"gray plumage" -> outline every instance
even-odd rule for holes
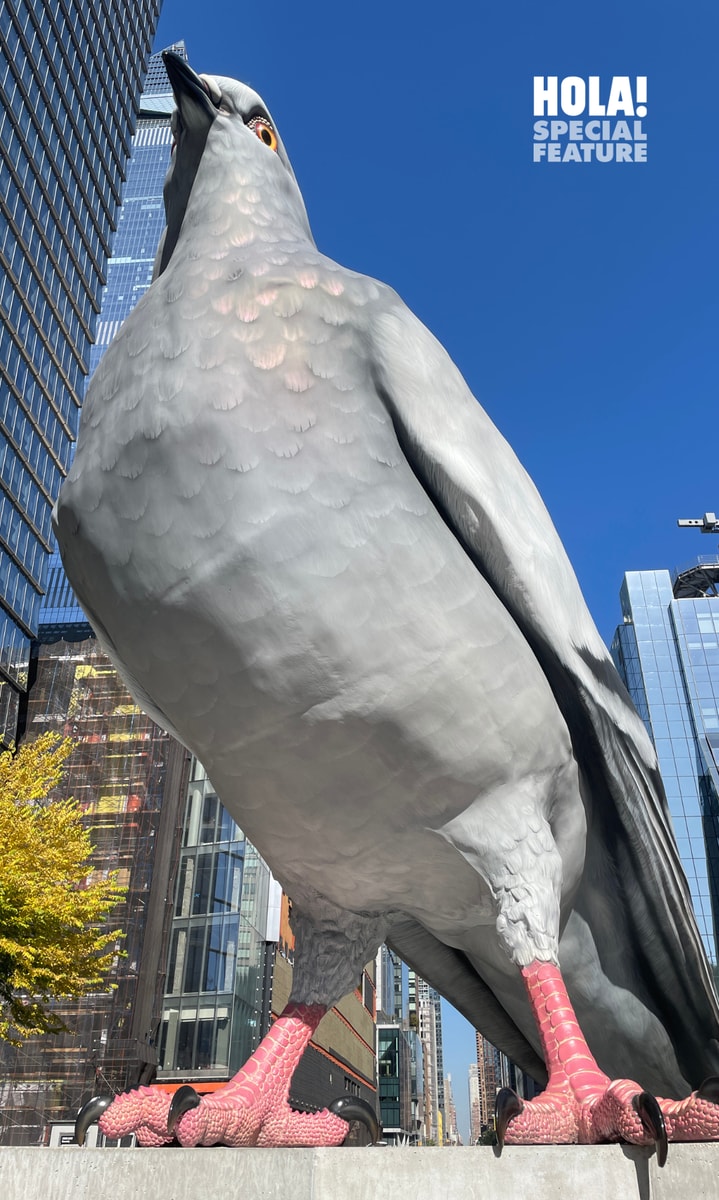
[[[355,984],[357,972],[384,937],[497,1045],[541,1080],[540,1043],[517,968],[537,958],[559,960],[588,1042],[609,1075],[631,1074],[659,1094],[681,1096],[719,1064],[719,1013],[674,843],[652,746],[588,613],[569,563],[535,487],[440,345],[388,287],[327,260],[313,244],[302,199],[281,141],[274,150],[260,135],[274,125],[258,95],[234,80],[200,77],[171,57],[168,63],[179,104],[178,145],[165,189],[168,223],[152,284],[97,367],[84,407],[76,456],[56,509],[56,532],[69,577],[100,638],[144,708],[199,756],[224,802],[294,899],[298,939],[295,999],[331,1003]]]

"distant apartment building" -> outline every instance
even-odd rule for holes
[[[536,1082],[484,1037],[479,1031],[475,1031],[477,1056],[476,1077],[471,1066],[469,1074],[470,1100],[470,1118],[473,1140],[476,1140],[475,1131],[478,1120],[480,1135],[493,1126],[496,1094],[503,1087],[512,1088],[521,1098],[532,1099],[540,1090]]]
[[[451,1074],[447,1074],[444,1079],[445,1110],[446,1114],[445,1143],[454,1146],[463,1144],[458,1128]]]
[[[20,703],[26,689],[31,639],[35,636],[51,545],[51,509],[70,461],[93,336],[136,118],[141,87],[160,11],[160,0],[111,0],[95,5],[79,0],[49,4],[42,0],[4,0],[0,8],[0,159],[3,183],[0,189],[0,706],[0,745],[15,740]]]
[[[469,1065],[468,1075],[469,1114],[470,1126],[470,1144],[474,1145],[478,1142],[482,1132],[482,1112],[479,1073],[479,1064],[476,1062]]]
[[[416,997],[418,1033],[422,1048],[424,1079],[424,1118],[423,1141],[441,1146],[444,1142],[446,1124],[444,1108],[445,1104],[443,1068],[441,999],[438,992],[419,976],[415,976],[410,986],[412,992]],[[409,972],[412,981],[413,972]]]

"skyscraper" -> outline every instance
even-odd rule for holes
[[[704,945],[711,963],[716,967],[719,926],[719,645],[719,557],[709,557],[676,574],[673,581],[667,569],[626,573],[620,594],[624,622],[617,629],[612,646],[613,658],[655,745],[680,854]]]
[[[441,1000],[439,993],[424,980],[410,972],[410,992],[416,999],[418,1028],[422,1049],[424,1076],[424,1137],[426,1141],[441,1145],[444,1139],[444,1088],[442,1042]]]
[[[20,697],[26,686],[31,636],[35,635],[50,546],[50,512],[69,464],[90,350],[144,74],[160,10],[160,0],[64,0],[52,5],[40,0],[4,0],[0,8],[0,158],[3,180],[0,192],[0,718],[0,745],[14,741]]]
[[[445,1110],[446,1114],[445,1143],[451,1145],[461,1145],[461,1137],[458,1130],[457,1123],[456,1108],[453,1093],[452,1078],[451,1074],[447,1074],[444,1079]]]
[[[468,1084],[470,1127],[470,1144],[473,1145],[477,1143],[482,1132],[482,1104],[480,1087],[479,1068],[479,1063],[471,1063],[468,1069]]]
[[[140,100],[139,114],[113,247],[113,255],[108,265],[107,280],[101,299],[101,310],[90,358],[90,375],[94,371],[121,324],[150,285],[156,251],[165,223],[163,185],[170,161],[172,138],[170,115],[174,106],[174,100],[161,52],[149,59],[146,84]],[[187,59],[185,42],[179,42],[167,48]]]

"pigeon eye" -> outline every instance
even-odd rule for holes
[[[272,150],[276,152],[278,144],[276,135],[270,124],[261,117],[255,117],[248,123],[248,127],[262,140],[265,145]]]

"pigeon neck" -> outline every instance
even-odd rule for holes
[[[259,243],[267,244],[307,242],[314,245],[303,201],[294,177],[276,160],[258,161],[257,156],[248,162],[228,154],[221,140],[210,138],[188,204],[179,241],[187,230],[201,237],[205,234],[214,240],[218,249],[223,245],[234,247]]]

